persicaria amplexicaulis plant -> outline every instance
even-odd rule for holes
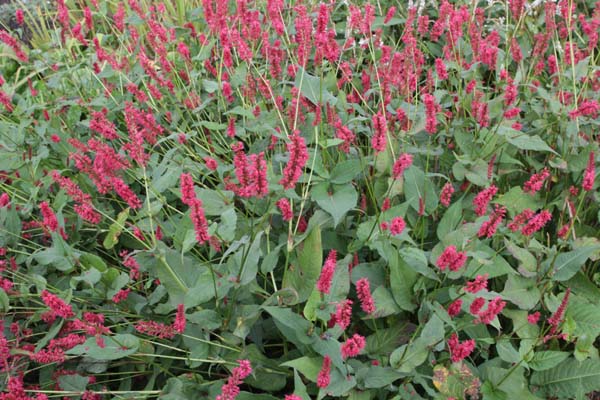
[[[223,1],[175,2],[86,0],[82,2],[59,0],[46,13],[22,4],[0,31],[0,372],[0,399],[42,399],[47,397],[237,399],[570,398],[600,391],[600,365],[598,361],[599,207],[596,174],[600,88],[597,53],[600,9],[594,0],[475,2],[355,2]]]

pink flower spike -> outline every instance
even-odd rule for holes
[[[478,232],[478,237],[484,237],[490,238],[495,234],[498,227],[502,222],[505,216],[506,212],[506,208],[497,204],[496,203],[494,212],[490,216],[489,220],[485,221],[481,226]]]
[[[459,342],[457,334],[454,332],[448,341],[448,346],[450,351],[451,357],[452,362],[456,363],[462,360],[470,355],[473,350],[475,346],[475,342],[473,339],[467,340],[461,343]]]
[[[547,178],[551,175],[547,168],[545,168],[538,174],[533,174],[530,178],[524,185],[524,192],[527,192],[533,195],[539,191],[542,187]]]
[[[391,234],[395,236],[400,235],[404,230],[406,225],[405,222],[402,217],[397,217],[393,218],[389,227]]]
[[[591,191],[593,187],[594,183],[595,175],[595,157],[594,152],[591,152],[589,156],[587,167],[585,171],[582,186],[583,190],[587,191]]]
[[[185,330],[186,324],[186,320],[184,304],[179,304],[177,308],[177,311],[175,320],[173,324],[173,328],[176,332],[182,334]]]
[[[477,297],[471,304],[469,310],[471,314],[476,315],[477,315],[485,303],[485,299],[481,297]]]
[[[63,300],[57,296],[51,293],[44,289],[41,294],[42,301],[51,309],[51,313],[55,316],[61,317],[65,319],[73,317],[74,315],[72,307]]]
[[[41,202],[39,206],[42,213],[43,218],[43,225],[49,230],[55,232],[58,228],[58,222],[56,216],[53,211],[50,207],[47,202],[43,201],[45,202]]]
[[[352,307],[353,301],[346,299],[337,304],[336,308],[336,312],[334,316],[335,324],[339,325],[342,330],[344,330],[349,326],[351,322],[352,312]]]
[[[528,315],[527,318],[528,322],[533,325],[537,324],[541,315],[539,311],[536,312]]]
[[[394,179],[398,179],[403,175],[404,171],[412,165],[413,161],[413,156],[407,153],[403,153],[405,154],[401,154],[395,162],[392,170]]]
[[[16,21],[18,25],[23,25],[24,21],[24,13],[22,9],[17,9],[15,13]]]
[[[290,221],[293,217],[293,212],[290,204],[287,198],[282,198],[276,202],[276,204],[280,211],[282,215],[283,220],[287,222],[288,221]]]
[[[374,301],[371,294],[370,285],[368,278],[360,278],[356,283],[356,289],[358,297],[360,301],[362,310],[368,314],[372,314],[376,310],[375,306]]]
[[[376,154],[385,151],[387,144],[387,122],[384,115],[380,112],[372,117],[373,131],[372,142],[371,144]]]
[[[533,218],[534,213],[533,211],[529,209],[525,209],[525,210],[516,216],[514,218],[512,222],[508,224],[508,228],[512,231],[515,232],[521,229],[522,225],[526,223],[532,216]]]
[[[462,267],[465,263],[467,258],[466,252],[457,252],[455,245],[449,245],[438,258],[435,264],[443,271],[448,268],[452,271],[456,271]]]
[[[479,216],[485,215],[489,203],[495,194],[497,193],[498,189],[495,185],[491,185],[491,186],[483,190],[477,194],[473,200],[473,205],[475,209],[475,213]]]
[[[425,106],[426,118],[426,125],[425,130],[430,134],[436,133],[437,129],[437,121],[436,114],[440,107],[436,102],[436,100],[434,96],[430,94],[423,94],[423,102]]]
[[[341,345],[341,350],[342,358],[345,359],[356,356],[362,351],[365,346],[366,342],[364,337],[358,334],[354,334],[354,335]]]
[[[507,303],[500,298],[502,297],[496,297],[488,303],[486,310],[478,312],[478,318],[473,323],[478,323],[480,322],[486,324],[490,324],[497,315],[502,311],[506,304]]]
[[[452,195],[454,192],[454,188],[452,184],[448,182],[444,185],[440,194],[440,202],[443,206],[448,207],[450,204]]]
[[[278,182],[286,189],[291,189],[295,187],[296,183],[302,174],[309,156],[304,138],[300,135],[300,131],[296,130],[290,137],[290,143],[287,144],[287,149],[289,153],[289,159],[284,169],[282,179]]]
[[[326,294],[330,293],[331,284],[335,271],[337,260],[337,254],[336,250],[331,250],[328,255],[323,267],[319,278],[317,284],[317,288],[321,293]]]
[[[551,328],[549,334],[552,335],[556,333],[560,324],[562,323],[565,310],[569,300],[571,289],[572,288],[568,287],[561,302],[555,313],[547,320]]]
[[[180,174],[180,181],[182,197],[182,200],[184,204],[188,205],[192,204],[195,199],[196,195],[195,194],[193,180],[191,174],[185,173]]]
[[[487,288],[488,280],[487,282],[488,274],[484,274],[486,275],[478,275],[475,280],[467,282],[467,283],[464,288],[465,291],[471,293],[476,293],[482,290],[486,290]]]
[[[327,387],[330,383],[331,358],[327,355],[324,358],[321,369],[318,374],[317,379],[317,385],[318,387],[323,389]]]
[[[551,213],[546,210],[544,210],[532,217],[526,225],[521,229],[521,233],[526,236],[530,236],[544,227],[552,218]]]
[[[462,306],[462,299],[458,298],[449,305],[447,310],[449,317],[453,317],[459,314],[461,310]]]
[[[252,373],[251,365],[249,360],[238,360],[239,366],[233,369],[231,376],[228,378],[227,383],[224,384],[221,389],[221,394],[216,397],[216,400],[234,400],[240,392],[239,385],[242,384],[244,379]]]

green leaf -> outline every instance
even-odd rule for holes
[[[191,308],[205,303],[215,298],[216,293],[215,292],[214,284],[212,275],[209,271],[205,271],[202,275],[199,276],[194,286],[185,293],[184,304],[186,308]]]
[[[554,272],[553,279],[559,281],[564,281],[573,277],[580,269],[591,255],[600,248],[597,246],[588,246],[584,247],[581,247],[575,250],[568,252],[559,254],[556,258],[553,270]]]
[[[355,176],[359,174],[363,169],[359,160],[357,159],[351,159],[342,162],[336,165],[333,169],[330,174],[329,181],[334,184],[345,184],[351,182]]]
[[[520,273],[527,277],[532,277],[537,275],[537,261],[535,257],[528,251],[516,245],[511,241],[505,238],[504,242],[507,249],[520,263],[518,268]]]
[[[203,203],[203,208],[206,216],[220,216],[229,208],[233,208],[233,192],[229,191],[219,191],[207,189],[196,189],[198,196]]]
[[[539,351],[534,354],[532,358],[528,363],[530,368],[536,371],[541,371],[553,368],[558,365],[562,362],[569,357],[570,352],[552,351]]]
[[[380,318],[396,314],[401,311],[400,309],[394,300],[390,292],[387,288],[383,286],[379,286],[372,292],[372,296],[375,304],[376,310],[373,314],[373,317]]]
[[[94,254],[90,253],[82,253],[79,258],[80,262],[85,269],[91,269],[93,268],[101,272],[106,271],[108,267],[102,258]]]
[[[217,232],[221,239],[227,242],[231,242],[235,239],[237,224],[237,214],[234,208],[229,208],[221,214],[221,220],[218,225]]]
[[[573,298],[566,309],[565,317],[572,319],[576,323],[574,334],[578,337],[586,336],[595,339],[600,333],[600,306],[584,302],[577,298]]]
[[[352,185],[336,186],[331,194],[329,192],[329,184],[323,182],[323,184],[316,185],[312,191],[312,197],[321,208],[332,216],[334,220],[334,226],[337,226],[347,212],[354,208],[356,206],[358,199],[358,194]]]
[[[222,114],[227,115],[232,114],[242,116],[251,120],[256,118],[250,109],[245,109],[240,106],[236,106]]]
[[[129,210],[131,209],[127,208],[118,214],[116,221],[112,224],[110,226],[106,236],[103,242],[103,246],[107,249],[112,249],[117,242],[118,244],[118,239],[121,233],[124,226],[125,222],[129,216]]]
[[[288,308],[283,308],[272,306],[263,306],[262,308],[272,316],[277,327],[284,336],[293,343],[300,346],[314,342],[315,337],[311,334],[312,324],[308,321]]]
[[[135,336],[130,334],[117,334],[113,336],[108,336],[102,335],[101,338],[104,342],[104,348],[98,345],[95,337],[88,338],[84,344],[78,345],[69,350],[66,351],[66,354],[79,356],[84,355],[97,360],[114,360],[126,357],[136,353],[140,345],[139,339]]]
[[[300,375],[296,369],[294,369],[294,394],[301,397],[302,400],[310,400],[310,397],[307,392],[305,384],[304,384]]]
[[[498,131],[499,134],[505,136],[506,140],[511,144],[521,150],[525,150],[542,151],[550,152],[557,154],[553,149],[549,147],[543,139],[537,135],[531,136],[526,134],[522,132],[509,127],[503,126]]]
[[[69,246],[64,241],[62,238],[57,237],[58,239],[53,241],[53,245],[51,248],[47,248],[39,252],[33,254],[32,256],[40,265],[51,265],[59,271],[69,271],[73,269],[75,265]]]
[[[238,277],[240,285],[246,285],[255,280],[258,269],[258,265],[260,257],[262,254],[260,248],[263,231],[259,231],[249,249],[243,248],[236,252],[234,258],[236,261],[237,266],[242,268],[241,276]]]
[[[419,339],[418,339],[413,342],[402,346],[395,350],[390,356],[390,365],[400,372],[407,373],[413,372],[415,368],[421,365],[426,360],[429,353],[426,343]]]
[[[92,268],[82,272],[81,276],[72,277],[72,286],[74,289],[77,285],[77,283],[82,281],[86,283],[90,286],[94,285],[100,281],[102,276],[100,272],[96,268]]]
[[[266,274],[272,271],[277,265],[280,250],[283,245],[280,245],[273,249],[264,257],[262,262],[260,268],[261,273]]]
[[[502,360],[511,363],[519,363],[521,360],[521,356],[517,350],[513,346],[509,339],[502,339],[497,342],[496,347],[496,351],[497,349],[499,355]]]
[[[85,390],[89,382],[89,377],[82,376],[77,374],[71,375],[62,375],[58,377],[58,383],[60,388],[65,391],[76,392],[83,393]]]
[[[455,230],[459,225],[462,220],[462,199],[459,199],[448,208],[444,214],[437,227],[437,237],[441,240],[449,233]]]
[[[390,276],[390,282],[392,295],[397,304],[404,310],[409,311],[413,311],[417,306],[414,301],[414,296],[413,287],[417,280],[418,276],[414,270],[408,266],[408,264],[398,256],[397,252],[389,256]]]
[[[17,244],[21,236],[22,224],[15,207],[2,207],[0,210],[0,226],[4,228],[0,232],[0,247],[13,246]],[[7,155],[2,153],[3,162],[7,162]]]
[[[149,253],[142,253],[137,258],[142,266],[147,263],[147,267],[152,269],[152,272],[157,275],[162,285],[166,288],[169,295],[171,305],[175,305],[184,303],[184,299],[190,288],[194,287],[200,275],[206,272],[206,268],[202,268],[190,257],[184,256],[180,253],[172,249],[167,248],[162,242],[158,242],[158,255]],[[143,259],[139,258],[143,254]]]
[[[349,391],[356,386],[356,379],[353,375],[348,376],[344,373],[340,372],[341,371],[336,369],[331,371],[331,382],[329,386],[324,389],[320,389],[317,399],[318,400],[322,399],[326,395],[330,397],[337,398],[346,397]]]
[[[368,369],[366,374],[364,378],[364,384],[366,388],[382,388],[387,386],[391,384],[398,379],[405,375],[390,368],[378,366],[372,366],[368,368]]]
[[[423,251],[417,248],[413,247],[404,247],[398,252],[401,259],[411,268],[415,271],[422,275],[427,277],[433,280],[439,281],[439,279],[435,272],[431,269],[428,265],[427,259]]]
[[[431,318],[427,322],[424,327],[420,337],[423,342],[426,346],[432,346],[444,340],[444,323],[436,314],[432,314]]]
[[[414,210],[418,211],[420,207],[420,199],[423,199],[426,213],[432,213],[437,208],[439,200],[434,185],[421,169],[413,165],[404,172],[404,188],[406,199]]]
[[[499,196],[495,203],[505,206],[508,210],[510,212],[516,215],[520,213],[526,209],[536,210],[539,206],[536,197],[524,192],[519,186],[514,186],[507,192]]]
[[[283,287],[291,289],[297,294],[297,300],[292,304],[295,304],[306,301],[313,289],[320,274],[323,262],[323,253],[321,239],[321,229],[317,224],[313,229],[308,236],[296,250],[297,258],[297,265],[284,266],[288,269],[284,276]]]
[[[311,102],[316,105],[323,104],[326,102],[334,106],[337,102],[337,98],[332,95],[325,87],[325,82],[319,78],[309,74],[300,66],[296,74],[295,87],[299,89],[301,94],[305,96]]]
[[[10,309],[10,302],[8,296],[4,290],[5,289],[0,288],[0,311],[4,312],[8,312]]]
[[[542,391],[550,395],[565,398],[571,398],[575,397],[582,398],[584,395],[596,390],[600,390],[600,359],[588,359],[582,362],[570,358],[556,367],[542,371],[534,372],[531,377],[531,384],[540,387]]]
[[[346,367],[345,363],[341,356],[340,347],[341,345],[338,340],[336,340],[326,335],[321,336],[317,336],[315,341],[311,344],[314,351],[324,357],[326,355],[330,357],[332,361],[332,365],[341,371],[343,371]]]
[[[589,277],[580,271],[572,278],[565,282],[565,286],[571,288],[573,292],[580,295],[584,297],[589,301],[595,304],[600,304],[600,288],[595,284],[591,281]]]
[[[520,308],[524,310],[532,310],[540,300],[541,294],[540,290],[536,284],[535,280],[522,277],[515,275],[509,275],[505,285],[504,291],[502,293],[503,297],[509,300],[515,304]]]
[[[312,382],[316,382],[317,376],[322,366],[323,357],[310,357],[304,356],[281,364],[281,366],[293,368],[299,372]]]

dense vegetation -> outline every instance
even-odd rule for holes
[[[12,25],[0,33],[0,399],[82,398],[296,400],[347,398],[353,400],[582,398],[600,388],[599,193],[596,172],[600,78],[598,55],[599,8],[593,1],[432,1],[322,2],[177,0],[162,2],[149,1],[59,0],[50,5],[43,2],[16,3]]]

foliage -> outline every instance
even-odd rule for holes
[[[23,22],[37,34],[30,49],[18,40],[22,30],[1,34],[0,139],[0,361],[0,398],[118,398],[292,400],[347,398],[354,400],[436,398],[580,398],[599,389],[600,362],[597,349],[600,326],[598,186],[595,177],[600,80],[596,61],[600,10],[591,2],[442,2],[439,7],[345,2],[138,2],[60,0],[48,19],[26,11]]]

